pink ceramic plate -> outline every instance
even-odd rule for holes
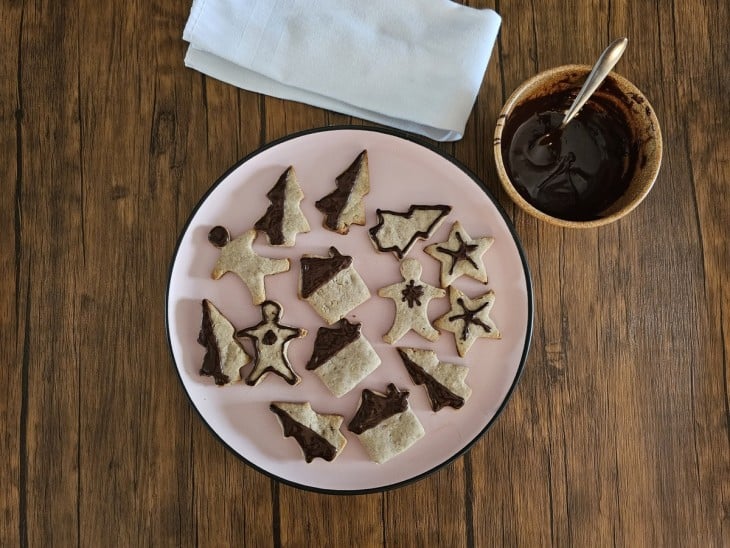
[[[532,297],[529,273],[521,247],[505,215],[477,180],[452,160],[438,152],[390,131],[348,128],[323,129],[290,136],[252,154],[229,171],[206,194],[191,215],[180,238],[170,272],[167,300],[167,325],[169,342],[179,376],[196,410],[220,439],[246,462],[276,478],[299,487],[337,493],[364,492],[391,488],[421,477],[446,464],[469,448],[486,430],[505,405],[520,375],[529,346],[532,322]],[[479,339],[464,358],[458,357],[452,333],[444,332],[435,344],[410,331],[396,345],[435,349],[441,360],[469,366],[467,381],[474,393],[461,410],[448,408],[432,413],[424,388],[412,383],[395,348],[381,341],[393,322],[394,302],[377,296],[378,288],[400,281],[399,264],[394,254],[377,252],[366,230],[376,223],[376,208],[404,211],[412,204],[448,204],[454,209],[428,242],[419,241],[408,254],[423,264],[423,281],[438,286],[440,263],[423,252],[424,245],[445,240],[454,221],[459,220],[471,237],[493,236],[496,243],[483,255],[490,282],[486,285],[462,276],[454,284],[472,298],[492,288],[497,298],[491,315],[502,334],[502,340]],[[305,196],[301,206],[313,230],[297,236],[295,248],[270,248],[260,234],[253,247],[264,256],[291,258],[291,271],[267,278],[267,297],[283,304],[282,323],[308,329],[308,336],[291,342],[288,356],[303,382],[292,387],[273,374],[253,388],[242,383],[224,387],[216,386],[211,378],[198,375],[205,349],[196,342],[201,320],[201,300],[208,297],[239,329],[259,323],[262,314],[237,276],[229,273],[216,282],[209,277],[219,252],[206,240],[209,229],[218,224],[228,227],[234,238],[252,226],[270,204],[265,195],[288,165],[294,166]],[[339,399],[332,395],[314,373],[305,369],[321,319],[297,294],[300,258],[305,252],[324,256],[331,245],[354,258],[354,265],[368,285],[373,297],[346,316],[363,324],[362,331],[382,359],[382,364],[352,391]],[[410,391],[410,405],[422,423],[427,434],[407,451],[380,465],[370,461],[356,437],[345,428],[356,410],[362,388],[384,391],[388,382]],[[343,430],[349,444],[331,464],[319,459],[307,465],[294,438],[284,438],[276,417],[268,408],[270,401],[309,401],[316,411],[344,415]],[[353,226],[346,237],[322,228],[322,216],[313,203],[333,190],[335,179],[364,148],[368,150],[372,191],[366,198],[367,226]],[[429,316],[433,321],[448,309],[447,298],[430,301]],[[243,343],[250,354],[249,341]]]

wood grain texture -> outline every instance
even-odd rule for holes
[[[730,134],[728,6],[727,1],[533,0],[469,0],[466,5],[498,9],[504,23],[463,140],[453,144],[434,144],[474,170],[512,218],[532,269],[536,311],[532,349],[520,384],[503,415],[471,451],[432,476],[396,491],[360,496],[320,495],[284,486],[246,465],[219,442],[192,408],[177,380],[166,344],[163,306],[168,265],[180,230],[200,197],[231,165],[260,146],[293,132],[325,125],[367,122],[308,106],[239,90],[185,68],[182,34],[190,3],[165,0],[117,2],[8,0],[0,9],[0,171],[4,187],[0,197],[0,340],[6,358],[0,371],[0,451],[6,463],[0,471],[0,545],[307,546],[471,546],[514,545],[727,546],[730,540],[730,323],[730,245]],[[559,229],[539,223],[516,208],[499,186],[491,150],[494,123],[502,104],[517,85],[540,70],[567,63],[591,63],[611,38],[627,35],[630,49],[616,68],[647,94],[659,117],[664,137],[663,167],[653,191],[635,212],[615,224],[589,231]]]

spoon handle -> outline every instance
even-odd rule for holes
[[[624,37],[613,41],[602,53],[587,78],[573,103],[565,115],[560,127],[564,128],[580,110],[589,98],[597,89],[621,57],[625,50],[629,39]]]

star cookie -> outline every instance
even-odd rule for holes
[[[306,462],[310,463],[315,458],[321,458],[328,462],[333,461],[346,445],[347,441],[339,429],[344,419],[341,415],[331,414],[321,414],[314,411],[309,402],[300,403],[284,402],[272,402],[269,409],[277,416],[285,437],[293,437],[300,447]]]
[[[294,168],[290,166],[280,177],[277,182],[266,195],[271,203],[266,212],[255,224],[254,228],[264,232],[267,236],[270,245],[290,247],[295,246],[296,234],[310,232],[310,225],[299,207],[304,195],[298,182]]]
[[[351,224],[365,225],[365,210],[363,198],[370,191],[368,158],[366,149],[358,155],[355,160],[343,173],[336,177],[336,189],[316,202],[314,206],[325,215],[323,226],[332,231],[342,234],[347,234]]]
[[[494,303],[495,295],[491,290],[474,299],[470,299],[454,286],[449,286],[449,297],[451,309],[433,323],[437,328],[454,333],[458,354],[463,358],[477,338],[485,338],[500,339],[501,335],[493,321],[489,317],[489,313]]]
[[[200,370],[200,374],[206,376],[213,376],[217,385],[224,385],[233,383],[241,380],[241,369],[250,362],[250,358],[238,341],[234,337],[235,329],[229,320],[208,300],[203,299],[202,304],[203,319],[197,342],[206,348],[203,364]]]
[[[400,260],[407,254],[418,239],[428,239],[440,225],[451,210],[451,206],[441,205],[413,205],[405,212],[399,212],[377,209],[376,211],[378,223],[369,230],[372,241],[378,250],[382,252],[393,251]]]
[[[393,299],[396,309],[395,318],[391,329],[383,336],[383,340],[391,345],[412,329],[420,335],[430,341],[436,341],[439,337],[439,332],[430,323],[427,316],[427,309],[429,301],[434,298],[444,297],[447,293],[443,290],[425,283],[420,280],[422,268],[416,259],[407,258],[401,262],[400,269],[404,281],[381,288],[377,293],[382,297]]]
[[[225,227],[216,226],[208,233],[208,239],[212,244],[220,249],[220,254],[212,273],[212,278],[217,280],[229,271],[238,275],[249,290],[252,297],[253,304],[258,305],[266,300],[264,281],[265,276],[288,271],[290,267],[289,260],[268,258],[257,254],[251,247],[256,236],[256,229],[251,229],[232,241],[229,232]]]
[[[444,242],[427,246],[423,251],[441,262],[440,284],[444,287],[450,286],[460,275],[467,275],[483,283],[487,283],[488,277],[482,260],[482,256],[495,240],[491,237],[481,237],[472,240],[457,220],[452,226],[448,240]]]
[[[253,386],[257,384],[270,372],[277,374],[286,380],[291,386],[300,382],[299,376],[293,371],[287,356],[287,348],[291,339],[305,337],[307,330],[288,326],[279,323],[282,311],[280,304],[274,301],[264,301],[261,305],[262,321],[257,325],[239,330],[236,334],[237,337],[245,337],[253,340],[255,349],[254,358],[254,367],[245,380],[246,384]]]
[[[422,425],[410,408],[408,400],[409,392],[399,390],[395,385],[390,383],[385,394],[366,389],[362,391],[360,403],[355,415],[348,425],[348,429],[356,435],[366,450],[370,458],[377,463],[382,463],[403,452],[424,436],[425,432]]]
[[[405,367],[414,383],[418,385],[424,385],[433,411],[437,412],[447,406],[457,409],[461,409],[472,393],[471,389],[465,382],[465,378],[468,373],[468,367],[461,365],[441,362],[432,350],[401,347],[397,349],[403,361]]]

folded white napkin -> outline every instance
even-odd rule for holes
[[[190,45],[185,60],[186,65],[220,80],[248,90],[306,103],[445,141],[460,140],[480,86],[502,20],[495,11],[468,8],[445,0],[194,0],[183,37]]]

